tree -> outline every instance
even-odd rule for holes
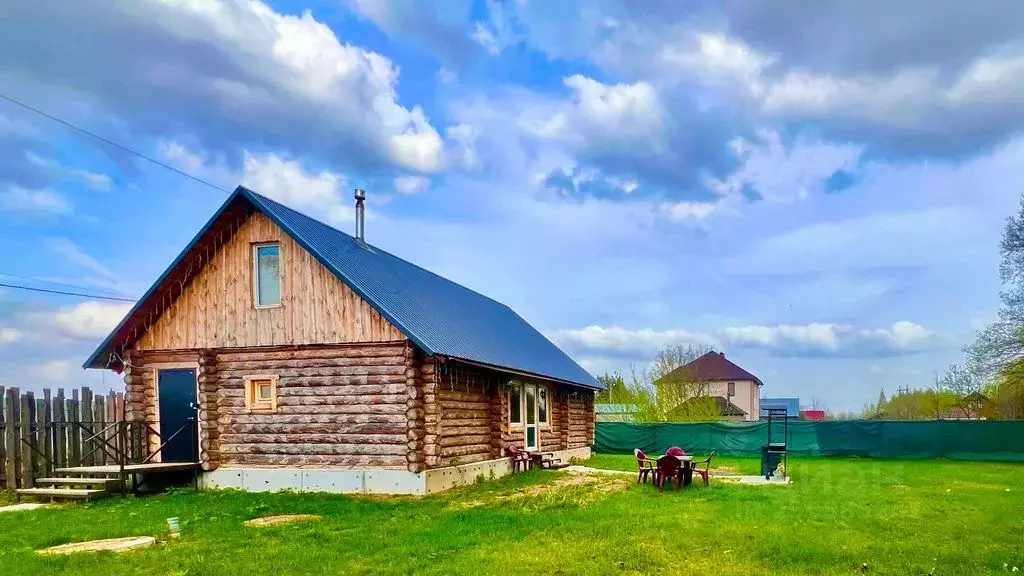
[[[999,270],[1002,287],[1000,294],[1001,304],[996,321],[979,331],[975,342],[965,349],[971,370],[983,380],[1001,379],[1015,383],[1024,375],[1016,369],[1024,357],[1024,197],[1022,195],[1020,209],[1016,215],[1008,217],[1000,245],[1001,261]]]
[[[883,387],[880,391],[879,396],[877,402],[876,411],[884,411],[888,402]]]
[[[612,374],[605,374],[597,377],[598,381],[606,388],[596,395],[595,403],[626,404],[631,403],[631,392],[619,371]]]
[[[981,393],[983,385],[983,380],[977,373],[961,363],[954,363],[947,367],[939,382],[939,389],[952,394],[955,399],[955,405],[961,412],[964,418],[972,417],[972,408],[970,398],[971,394]]]
[[[677,344],[667,346],[657,353],[648,374],[652,382],[657,382],[673,371],[693,361],[707,353],[712,351],[710,347],[690,345]]]

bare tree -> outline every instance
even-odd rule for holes
[[[974,371],[963,364],[955,363],[948,366],[938,382],[939,389],[953,394],[956,399],[956,406],[962,413],[965,418],[971,417],[971,401],[969,397],[973,394],[981,392],[983,385],[983,379]]]
[[[657,353],[651,367],[649,375],[653,382],[657,382],[677,369],[712,351],[710,347],[699,345],[689,345],[677,344],[667,346]],[[687,379],[686,375],[677,375],[681,379]]]

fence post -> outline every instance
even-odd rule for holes
[[[18,407],[19,393],[18,388],[9,388],[6,393],[6,401],[4,405],[5,419],[8,425],[5,432],[7,449],[5,468],[7,472],[5,480],[8,489],[13,490],[17,489],[18,465],[18,428],[19,405]]]
[[[19,441],[19,447],[21,452],[22,472],[20,488],[29,488],[33,487],[33,477],[34,451],[29,448],[34,439],[33,429],[34,425],[34,414],[35,408],[34,395],[31,391],[27,391],[21,398],[21,427]]]
[[[66,437],[66,422],[65,413],[66,407],[63,388],[58,388],[57,395],[53,405],[54,417],[54,468],[61,468],[69,466],[66,459],[67,452]]]
[[[54,452],[53,443],[54,439],[53,426],[52,396],[50,388],[44,388],[43,393],[44,395],[42,415],[40,416],[43,422],[42,431],[44,457],[44,476],[51,476],[54,468]]]
[[[104,429],[106,425],[105,416],[106,416],[104,396],[101,394],[94,396],[93,417],[93,421],[97,423],[95,426],[96,442],[96,446],[98,449],[96,463],[100,465],[107,465],[107,448],[104,442],[106,433]]]
[[[78,423],[80,422],[79,390],[73,388],[72,393],[72,399],[68,401],[68,420],[69,424],[67,429],[68,441],[69,467],[78,466],[82,465],[81,440],[81,427]]]
[[[82,386],[81,393],[80,422],[82,422],[82,466],[92,466],[95,462],[95,452],[93,451],[94,441],[88,439],[95,433],[95,424],[93,421],[93,394],[90,388]]]
[[[5,485],[7,476],[6,465],[6,459],[7,449],[6,451],[7,438],[6,434],[7,422],[5,416],[6,392],[5,387],[0,386],[0,486]]]
[[[33,452],[33,479],[43,477],[47,474],[45,472],[48,465],[46,459],[46,426],[45,415],[46,413],[45,402],[43,398],[36,398],[34,404],[34,421],[35,429],[33,435],[33,440],[35,448]]]

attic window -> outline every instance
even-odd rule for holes
[[[281,275],[280,246],[276,243],[254,245],[253,251],[254,257],[254,285],[255,307],[260,308],[276,307],[281,305]]]

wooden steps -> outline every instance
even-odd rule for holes
[[[94,486],[109,490],[118,488],[120,482],[115,478],[76,477],[75,477],[62,477],[58,478],[39,478],[35,480],[35,487],[40,487],[51,486],[55,487],[60,486],[80,486],[85,487]]]
[[[61,488],[29,488],[25,489],[19,489],[15,492],[19,497],[26,496],[55,499],[89,499],[104,496],[108,494],[107,489],[83,489]]]

